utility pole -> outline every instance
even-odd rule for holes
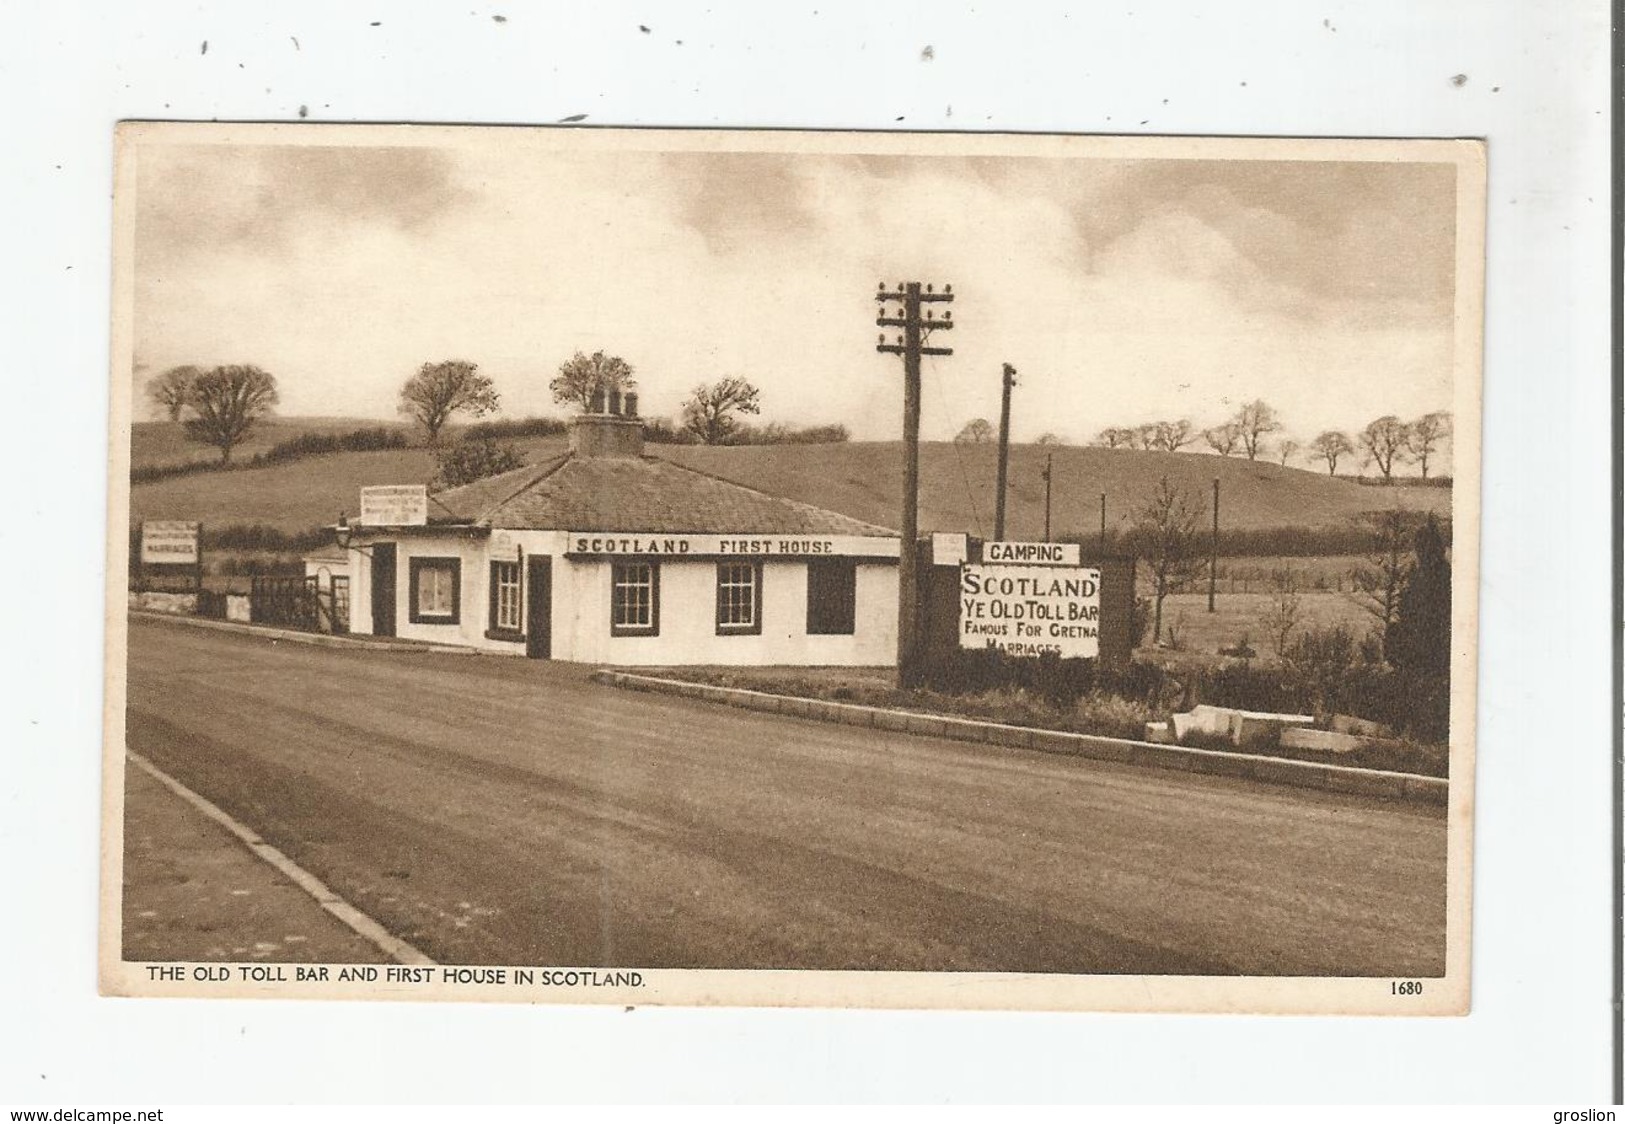
[[[1216,613],[1216,565],[1218,545],[1219,521],[1219,477],[1214,477],[1212,483],[1212,531],[1210,543],[1208,606],[1208,613]]]
[[[1099,541],[1100,557],[1104,558],[1106,553],[1106,533],[1107,529],[1106,516],[1107,497],[1106,493],[1100,493]]]
[[[997,482],[994,537],[996,541],[1004,541],[1010,416],[1012,391],[1015,384],[1016,369],[1010,363],[1003,363],[1002,398],[998,453]]]
[[[1053,454],[1046,454],[1046,463],[1041,475],[1045,483],[1044,541],[1049,542],[1051,538],[1051,505],[1053,462]]]
[[[903,429],[904,463],[899,570],[898,637],[898,682],[900,687],[911,687],[919,681],[918,597],[918,456],[921,386],[921,355],[949,356],[952,349],[927,345],[931,331],[952,329],[951,311],[936,318],[934,309],[921,306],[953,301],[951,284],[936,294],[933,285],[900,281],[895,292],[890,292],[882,281],[875,298],[882,305],[876,323],[879,327],[903,329],[890,345],[882,332],[876,351],[902,356],[905,376]],[[888,302],[898,302],[898,309],[887,308]]]

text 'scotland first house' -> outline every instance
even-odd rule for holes
[[[765,493],[644,454],[641,421],[616,413],[587,413],[572,419],[568,452],[548,461],[434,495],[435,515],[415,524],[362,523],[340,529],[347,546],[352,632],[474,647],[493,652],[614,665],[892,665],[896,659],[899,538],[895,532],[830,511]]]

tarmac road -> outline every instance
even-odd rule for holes
[[[131,618],[127,744],[258,832],[399,937],[443,963],[593,966],[970,970],[1095,973],[1437,976],[1444,966],[1446,833],[1441,809],[832,725],[593,685],[585,668],[495,657],[322,648]]]

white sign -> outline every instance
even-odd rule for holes
[[[1099,651],[1100,570],[1093,568],[986,565],[965,565],[960,572],[960,647],[970,649],[993,647],[1017,656],[1037,656],[1050,651],[1062,657],[1098,657]]]
[[[385,485],[361,487],[359,523],[364,525],[385,526],[426,526],[428,515],[427,489],[425,485]]]
[[[177,564],[196,565],[199,560],[199,524],[195,522],[177,521],[146,521],[142,523],[141,554],[142,564]]]
[[[520,556],[519,544],[509,531],[497,531],[490,540],[489,555],[493,561],[517,561]]]
[[[1012,542],[991,541],[984,543],[982,561],[987,564],[1002,563],[1032,565],[1079,566],[1081,562],[1081,547],[1078,543]]]
[[[968,561],[968,536],[964,533],[934,532],[931,537],[931,559],[933,565],[944,566],[958,566]]]
[[[828,557],[861,557],[898,558],[900,551],[899,539],[893,538],[846,536],[688,534],[572,531],[568,533],[567,554],[578,556],[628,555],[689,556],[706,558],[723,557],[806,559]]]

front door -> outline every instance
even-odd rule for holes
[[[528,561],[528,586],[526,628],[526,653],[529,658],[546,659],[551,657],[551,558],[547,556],[529,556]]]
[[[396,636],[396,545],[392,543],[379,543],[371,547],[371,605],[373,634],[379,636]]]

